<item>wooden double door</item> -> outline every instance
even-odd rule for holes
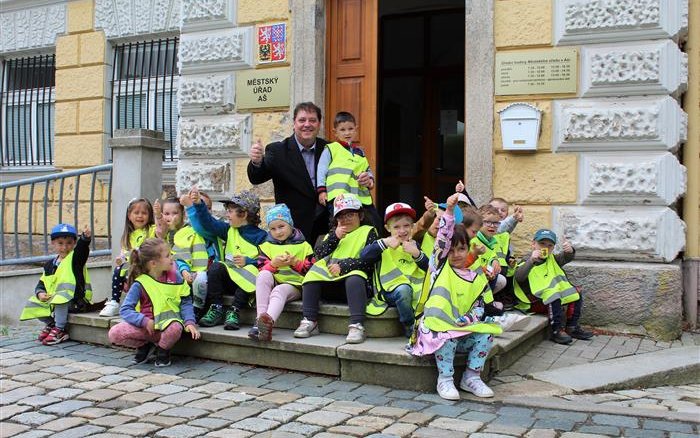
[[[357,117],[359,128],[359,143],[365,150],[377,179],[375,202],[380,210],[390,203],[398,201],[408,202],[421,212],[424,195],[440,201],[454,191],[454,184],[464,176],[464,0],[426,1],[330,0],[327,25],[328,47],[326,124],[329,135],[333,116],[339,110],[349,111]]]

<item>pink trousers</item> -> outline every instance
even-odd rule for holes
[[[279,284],[275,286],[275,282],[272,272],[265,270],[261,270],[256,281],[256,292],[257,314],[258,317],[264,313],[268,313],[274,321],[277,321],[286,303],[290,301],[298,300],[301,296],[299,288],[289,284]]]
[[[109,330],[108,336],[111,343],[118,345],[136,348],[143,346],[145,343],[150,342],[155,344],[162,349],[169,350],[175,345],[180,338],[183,328],[181,324],[174,322],[167,326],[164,331],[155,330],[154,335],[149,335],[146,329],[134,326],[126,322],[120,322]]]

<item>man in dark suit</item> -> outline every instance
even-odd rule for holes
[[[294,134],[282,141],[269,144],[264,149],[259,140],[252,146],[249,154],[250,161],[247,167],[248,180],[253,184],[260,184],[272,179],[274,187],[275,201],[279,203],[285,203],[290,209],[295,226],[302,231],[307,241],[313,246],[318,236],[327,233],[329,219],[326,209],[318,203],[318,197],[316,189],[316,170],[319,159],[327,141],[318,137],[322,117],[320,108],[311,102],[304,102],[297,105],[294,110]]]

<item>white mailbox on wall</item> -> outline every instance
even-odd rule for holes
[[[539,136],[542,112],[534,106],[523,102],[517,102],[511,104],[499,111],[503,149],[514,151],[536,151]]]

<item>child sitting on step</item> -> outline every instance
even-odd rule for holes
[[[410,205],[398,202],[388,206],[385,211],[385,229],[390,233],[389,237],[376,240],[365,247],[362,251],[360,257],[364,260],[375,265],[373,280],[375,294],[366,307],[367,314],[374,316],[382,315],[390,305],[397,308],[400,320],[407,338],[411,336],[415,319],[414,314],[414,302],[419,298],[428,265],[428,258],[418,247],[415,241],[411,238],[412,230],[416,216],[416,212]]]
[[[481,379],[480,375],[493,342],[493,334],[501,334],[501,328],[496,324],[483,322],[484,306],[494,300],[486,277],[481,270],[473,271],[465,268],[466,260],[469,255],[469,239],[464,224],[454,222],[454,211],[459,197],[456,193],[448,198],[446,211],[441,218],[433,255],[430,260],[430,287],[424,289],[416,309],[417,314],[421,315],[416,332],[411,341],[410,353],[419,356],[434,354],[438,370],[437,391],[441,398],[457,401],[460,397],[454,383],[454,359],[457,351],[467,353],[467,368],[460,381],[460,388],[479,397],[493,397],[493,392]]]
[[[298,300],[301,296],[301,286],[304,276],[314,262],[312,248],[306,241],[301,231],[293,227],[293,222],[289,208],[284,204],[276,204],[268,210],[266,216],[266,222],[269,230],[266,241],[259,245],[260,255],[259,262],[260,270],[256,282],[256,297],[257,317],[255,326],[251,328],[248,335],[251,339],[263,341],[271,340],[273,326],[281,314],[286,303],[290,301]]]
[[[51,229],[51,245],[57,256],[44,265],[44,271],[35,289],[34,295],[30,298],[21,315],[20,320],[38,319],[45,324],[37,339],[45,345],[55,345],[70,338],[66,330],[69,308],[81,308],[91,300],[92,294],[89,274],[85,266],[90,252],[89,244],[91,239],[91,232],[87,226],[79,238],[74,226],[67,224],[59,224]]]
[[[114,344],[138,348],[132,363],[137,364],[147,362],[155,346],[156,354],[155,367],[165,367],[171,364],[170,351],[179,339],[183,329],[191,334],[192,339],[197,340],[201,336],[195,322],[189,286],[180,278],[178,282],[173,284],[157,281],[161,276],[172,267],[170,248],[166,242],[158,237],[145,240],[138,248],[133,250],[130,257],[131,263],[129,277],[130,288],[120,310],[120,315],[123,321],[111,328],[108,334],[110,342]]]

